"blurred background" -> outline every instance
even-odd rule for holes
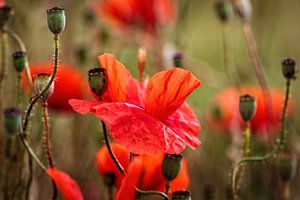
[[[222,25],[216,15],[214,8],[214,1],[200,0],[177,0],[177,20],[164,29],[162,49],[165,66],[170,68],[172,64],[172,53],[180,51],[184,57],[184,67],[194,73],[204,84],[187,99],[191,106],[197,115],[202,126],[202,131],[199,137],[202,142],[201,146],[196,150],[187,149],[184,154],[188,161],[191,180],[190,190],[194,200],[207,199],[229,199],[228,194],[230,187],[230,175],[233,163],[241,152],[234,144],[234,137],[230,134],[224,134],[207,128],[205,116],[211,110],[214,97],[222,90],[236,84],[234,77],[238,76],[243,85],[251,85],[258,86],[258,82],[252,68],[240,18],[234,15],[228,23],[227,29],[229,38],[227,52],[230,57],[230,64],[226,72],[223,60]],[[105,52],[114,54],[137,78],[137,56],[139,45],[135,40],[123,33],[117,33],[98,15],[94,11],[99,3],[95,0],[66,0],[62,1],[38,0],[7,0],[7,4],[11,5],[16,11],[10,26],[23,40],[28,50],[29,62],[33,65],[50,62],[53,52],[53,36],[48,30],[46,18],[46,10],[55,6],[61,7],[65,9],[67,20],[66,29],[61,35],[61,63],[76,67],[85,75],[90,68],[98,66],[97,56]],[[104,199],[104,188],[102,180],[93,164],[96,151],[104,144],[98,119],[93,116],[51,111],[50,116],[51,130],[53,141],[53,153],[57,166],[70,174],[79,184],[87,200]],[[253,12],[251,23],[269,87],[284,91],[285,81],[281,72],[281,61],[287,57],[293,57],[296,61],[300,61],[300,26],[297,25],[300,18],[300,0],[295,0],[252,0]],[[274,167],[275,163],[271,162],[267,164],[254,164],[248,167],[244,175],[244,179],[241,189],[241,199],[279,199],[278,194],[279,188]],[[298,90],[299,78],[293,82],[292,94],[295,104],[292,118],[288,125],[288,132],[292,150],[299,159],[300,153],[299,133],[300,129],[299,109],[300,95]],[[49,193],[50,187],[48,180],[37,167],[32,187],[33,199],[44,199],[42,194]],[[12,92],[15,87],[15,71],[9,67],[5,81],[3,106],[9,106],[14,97]],[[34,123],[32,127],[32,143],[42,157],[41,143],[42,123]],[[146,68],[146,74],[151,75],[158,70],[155,59],[156,51],[152,49],[148,53]],[[254,138],[253,145],[254,150],[261,154],[270,149],[270,143],[275,141],[265,141]],[[291,199],[299,199],[300,174],[298,169],[296,175],[291,184]],[[41,108],[37,107],[33,118],[37,122],[41,122]],[[9,45],[10,52],[17,48],[13,45]],[[77,90],[70,85],[68,90]],[[34,187],[38,185],[43,185],[46,187]]]

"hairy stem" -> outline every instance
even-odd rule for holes
[[[141,194],[146,196],[147,195],[157,195],[162,197],[166,200],[169,200],[169,198],[165,193],[157,191],[144,191],[137,188],[135,188],[137,192]]]
[[[170,181],[166,181],[166,184],[165,193],[167,196],[170,190]]]

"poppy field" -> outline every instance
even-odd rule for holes
[[[184,200],[292,200],[300,198],[300,172],[299,168],[300,148],[299,104],[300,100],[298,71],[300,32],[297,22],[300,17],[300,2],[296,0],[281,1],[277,0],[121,0],[67,0],[61,1],[39,0],[0,0],[0,199],[10,200]]]

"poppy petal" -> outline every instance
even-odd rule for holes
[[[59,191],[61,192],[65,200],[83,200],[83,196],[82,195],[79,187],[77,183],[67,174],[61,171],[54,168],[48,168],[47,170],[47,174],[52,178]]]
[[[165,123],[168,126],[182,138],[183,138],[188,145],[189,146],[194,149],[198,147],[201,143],[198,138],[198,134],[199,134],[201,130],[201,126],[196,116],[190,107],[185,101],[175,112],[168,117]]]
[[[127,76],[131,76],[129,71],[125,68],[125,66],[116,59],[114,55],[110,54],[105,54],[98,57],[101,67],[105,68],[107,72],[108,82],[108,86],[107,91],[112,101],[117,102],[125,102],[126,100],[126,96]]]
[[[70,105],[72,106],[73,110],[81,114],[86,114],[90,112],[92,108],[93,107],[99,104],[99,101],[87,100],[70,99],[69,102]]]
[[[167,71],[163,71],[155,74],[149,81],[148,86],[146,92],[145,104],[145,108],[146,112],[155,117],[163,121],[180,107],[190,93],[201,85],[201,82],[190,72],[179,68],[175,68]]]
[[[116,196],[116,200],[131,200],[135,199],[136,194],[136,190],[135,187],[137,187],[143,172],[143,161],[141,158],[137,157],[138,158],[134,158],[128,169],[128,171],[124,179],[123,180],[122,185],[120,189],[117,193]]]
[[[146,89],[145,84],[138,81],[135,78],[131,77],[128,79],[127,92],[126,96],[127,98],[127,102],[141,107],[144,107],[144,101],[145,91]]]
[[[92,111],[95,115],[101,119],[109,126],[111,135],[116,142],[126,147],[130,152],[138,154],[144,153],[147,154],[167,153],[171,154],[175,153],[178,154],[185,149],[186,144],[182,138],[181,138],[174,132],[160,121],[147,114],[143,109],[139,107],[132,104],[124,103],[102,103],[97,106],[93,107]]]

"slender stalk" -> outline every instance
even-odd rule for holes
[[[165,193],[157,191],[144,191],[137,188],[135,188],[137,192],[143,195],[157,195],[162,197],[166,200],[169,200],[169,198]]]
[[[10,197],[9,193],[10,189],[10,177],[11,161],[13,141],[13,138],[11,137],[7,137],[6,141],[5,152],[5,165],[4,182],[3,189],[4,199],[9,199]]]
[[[6,33],[7,31],[8,36],[9,36],[17,43],[19,47],[23,52],[27,52],[26,48],[22,40],[21,39],[15,32],[8,28],[5,28]],[[32,80],[30,69],[28,65],[26,65],[25,69],[27,78],[30,86],[31,89],[33,85]]]
[[[44,101],[42,105],[43,107],[43,112],[44,130],[44,146],[46,154],[47,160],[48,158],[48,163],[51,168],[54,168],[54,164],[52,154],[51,147],[51,143],[49,127],[49,120],[48,109],[48,105],[47,101]],[[52,181],[52,199],[55,200],[57,197],[57,189],[55,184],[53,180]]]
[[[244,138],[243,153],[243,157],[249,156],[250,150],[250,135],[251,137],[250,128],[250,122],[248,122],[250,121],[246,122],[245,133]]]
[[[166,183],[165,194],[168,195],[170,188],[170,181],[167,181]]]
[[[107,131],[107,129],[105,123],[101,120],[102,127],[105,141],[106,145],[107,148],[110,155],[110,156],[120,172],[121,172],[121,174],[125,175],[125,173],[124,169],[121,164],[120,164],[113,151],[110,144],[109,137]]]
[[[226,75],[229,81],[231,81],[231,79],[229,71],[229,56],[228,51],[229,53],[228,40],[229,42],[228,33],[228,25],[227,23],[223,23],[221,24],[222,40],[222,44],[223,50],[222,52],[223,64]]]
[[[28,155],[28,159],[29,171],[28,179],[26,185],[26,191],[25,196],[26,200],[29,200],[30,187],[33,179],[33,167],[32,156]],[[45,169],[46,171],[46,168]]]
[[[285,98],[283,108],[281,119],[281,127],[279,139],[279,149],[282,150],[286,149],[287,147],[287,139],[286,122],[286,114],[288,106],[289,96],[290,96],[291,84],[291,79],[287,79],[286,86]]]
[[[291,198],[290,184],[287,180],[287,182],[282,182],[281,185],[281,200],[290,200]]]
[[[7,34],[5,30],[2,30],[1,35],[1,61],[0,78],[0,92],[2,92],[2,89],[3,81],[5,77],[5,75],[7,64]]]
[[[114,199],[113,196],[113,187],[107,187],[108,197],[109,200],[113,200]]]
[[[15,100],[15,105],[18,107],[20,103],[20,91],[21,93],[20,89],[21,85],[20,86],[21,80],[21,73],[18,72],[17,76],[16,85]]]

